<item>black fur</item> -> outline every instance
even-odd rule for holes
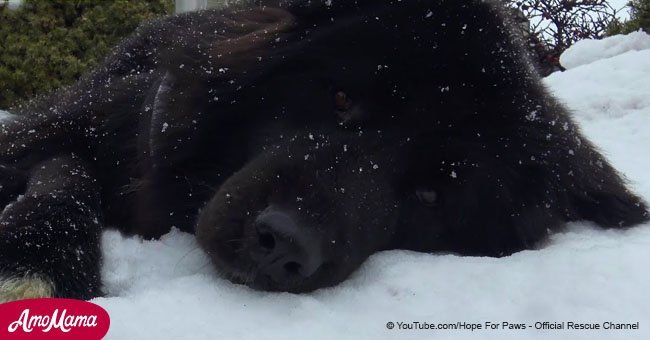
[[[31,171],[24,195],[6,207],[0,216],[0,275],[5,278],[17,275],[34,274],[47,278],[56,287],[58,295],[88,299],[100,295],[100,279],[98,262],[100,258],[98,239],[101,231],[99,186],[94,177],[88,170],[86,162],[73,155],[53,158],[35,165]]]
[[[649,220],[646,205],[625,187],[622,178],[581,134],[566,110],[543,87],[520,42],[510,34],[500,6],[488,1],[429,0],[394,1],[264,2],[251,6],[178,15],[145,25],[123,42],[102,65],[72,86],[16,109],[19,118],[3,124],[0,133],[0,203],[12,202],[26,188],[28,194],[2,213],[0,264],[3,272],[18,276],[27,272],[42,273],[53,280],[58,296],[88,297],[98,294],[97,216],[103,216],[102,223],[155,239],[173,227],[195,232],[199,242],[223,274],[256,288],[300,292],[338,283],[377,250],[399,248],[431,252],[448,251],[470,255],[502,256],[539,245],[550,231],[559,230],[567,221],[590,220],[604,227],[623,227]],[[312,273],[277,278],[262,269],[269,242],[259,225],[262,218],[278,211],[299,227],[299,239],[286,241],[292,247],[296,241],[316,264]],[[33,190],[35,177],[52,176],[61,157],[92,176],[69,176],[65,181]],[[73,268],[69,260],[80,246],[84,253]],[[38,249],[27,247],[26,238],[37,237]],[[41,172],[38,163],[56,164]],[[77,221],[75,230],[60,218]],[[54,199],[47,191],[61,192]]]

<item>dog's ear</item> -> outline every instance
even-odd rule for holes
[[[158,81],[153,84],[144,106],[150,118],[140,129],[140,148],[149,153],[153,167],[166,166],[182,161],[191,155],[206,128],[200,129],[216,115],[222,114],[231,108],[229,104],[240,89],[246,86],[248,80],[252,81],[270,66],[265,57],[273,53],[274,45],[284,43],[283,34],[291,29],[294,17],[284,9],[264,7],[231,11],[214,12],[196,18],[196,22],[176,23],[184,32],[177,32],[176,43],[167,46],[162,55]],[[195,25],[195,27],[181,27],[181,25]]]
[[[650,220],[650,213],[646,202],[627,188],[624,179],[604,157],[597,152],[592,144],[583,140],[582,146],[574,149],[575,156],[566,160],[562,166],[575,174],[570,184],[565,184],[568,189],[570,206],[567,210],[572,213],[568,219],[575,220],[590,220],[604,227],[616,228],[629,226],[646,222]]]
[[[151,166],[155,168],[164,166],[178,161],[192,139],[193,133],[195,129],[188,125],[196,114],[192,108],[188,107],[183,92],[191,92],[191,88],[181,89],[176,83],[175,77],[169,72],[164,72],[151,88],[143,106],[143,111],[148,115],[147,119],[142,119],[139,128],[139,149],[148,154],[151,162]]]
[[[142,155],[149,155],[141,160],[148,162],[148,166],[155,168],[167,168],[192,158],[201,148],[202,143],[206,134],[215,133],[216,126],[209,127],[222,112],[218,108],[218,102],[205,91],[205,85],[202,81],[190,82],[186,78],[180,79],[172,73],[167,71],[161,74],[157,81],[153,84],[142,106],[141,112],[145,117],[139,120],[138,135],[138,149]]]
[[[226,60],[239,60],[242,58],[256,58],[259,56],[253,52],[269,47],[274,43],[282,41],[282,33],[288,31],[293,25],[294,19],[290,12],[284,9],[264,7],[226,13],[223,19],[226,26],[225,30],[230,34],[234,34],[221,41],[215,41],[211,48],[211,54]]]
[[[286,43],[285,34],[290,31],[294,21],[293,15],[285,9],[265,7],[223,11],[207,12],[200,16],[180,17],[175,24],[177,32],[167,32],[174,35],[174,43],[167,45],[161,53],[162,57],[160,66],[177,76],[179,80],[188,75],[204,78],[228,77],[228,73],[240,71],[244,72],[253,67],[265,64],[267,60],[265,56],[272,54],[277,45]]]

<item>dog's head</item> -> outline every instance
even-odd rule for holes
[[[294,5],[287,8],[273,9],[268,37],[262,27],[248,37],[253,48],[229,70],[233,84],[219,85],[217,78],[208,88],[233,87],[237,90],[221,92],[226,103],[240,102],[228,108],[232,113],[257,117],[249,143],[250,155],[247,164],[225,181],[201,212],[197,227],[197,238],[222,273],[236,281],[261,289],[300,292],[335,284],[344,279],[370,255],[379,250],[400,246],[400,239],[419,237],[409,234],[417,231],[428,248],[435,248],[436,237],[442,230],[441,203],[450,190],[444,181],[453,175],[440,160],[445,158],[443,146],[449,143],[447,138],[464,119],[488,119],[472,117],[492,94],[486,84],[500,69],[493,63],[476,65],[476,56],[466,54],[471,49],[461,44],[474,44],[473,50],[481,50],[480,35],[493,33],[495,23],[471,23],[458,22],[457,15],[488,11],[490,20],[496,20],[491,6],[479,2],[463,5],[423,1],[383,2],[335,2],[331,4]],[[262,7],[255,10],[258,15],[266,10]]]

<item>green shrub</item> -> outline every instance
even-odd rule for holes
[[[629,33],[640,29],[650,33],[650,0],[632,0],[628,5],[630,8],[630,19],[624,22],[616,21],[610,27],[608,31],[608,35],[623,34]]]
[[[174,4],[173,0],[142,0],[136,1],[118,0],[114,1],[98,0],[27,0],[18,9],[10,10],[5,6],[0,8],[0,108],[6,108],[20,100],[42,93],[73,82],[86,70],[100,61],[120,39],[135,29],[141,22],[172,13]]]

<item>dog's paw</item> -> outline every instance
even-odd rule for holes
[[[32,275],[28,274],[21,276],[8,276],[8,277],[0,275],[0,303],[24,299],[54,297],[54,285],[48,280],[39,275]]]

